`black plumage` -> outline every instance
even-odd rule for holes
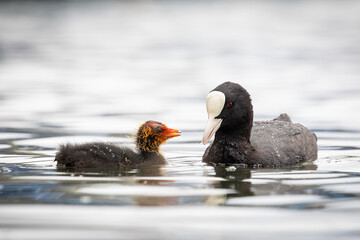
[[[248,166],[258,166],[269,167],[290,165],[294,165],[307,160],[315,160],[317,157],[317,140],[316,135],[300,124],[291,122],[290,118],[287,114],[283,114],[271,121],[253,122],[253,109],[250,97],[247,91],[238,84],[229,82],[225,82],[217,87],[213,90],[224,94],[225,98],[224,104],[219,115],[214,118],[214,121],[220,121],[221,123],[217,130],[212,128],[211,133],[205,132],[203,142],[207,142],[215,130],[215,138],[212,144],[206,150],[203,156],[203,161],[207,163],[216,164],[245,164]]]

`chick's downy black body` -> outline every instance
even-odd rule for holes
[[[82,168],[97,169],[101,168],[104,169],[114,169],[132,165],[146,164],[151,165],[160,165],[168,163],[162,155],[155,152],[137,152],[129,148],[117,146],[111,143],[97,142],[92,143],[78,144],[69,144],[61,145],[55,159],[58,163],[58,165],[62,165],[66,167],[82,169]]]
[[[167,128],[164,124],[153,121],[148,121],[140,126],[136,138],[136,143],[137,149],[134,150],[130,148],[122,146],[118,146],[112,143],[96,142],[80,144],[65,144],[60,146],[55,158],[58,166],[63,166],[68,168],[81,169],[117,169],[123,167],[137,165],[162,165],[167,163],[166,160],[160,152],[159,147],[162,143],[166,142],[167,139],[181,135],[180,134],[179,130]]]
[[[249,166],[277,166],[294,165],[307,160],[315,160],[317,157],[317,140],[316,135],[300,124],[291,122],[290,118],[287,114],[283,114],[273,120],[260,122],[253,122],[253,108],[251,102],[250,96],[247,91],[238,84],[229,82],[225,82],[214,89],[208,96],[207,101],[207,105],[209,117],[208,124],[205,130],[203,141],[204,145],[215,133],[215,138],[212,144],[208,147],[203,156],[203,161],[207,163],[216,164],[245,164]]]

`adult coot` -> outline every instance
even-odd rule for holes
[[[58,166],[63,166],[78,169],[90,168],[93,169],[115,169],[126,166],[143,164],[150,165],[159,165],[167,163],[165,159],[160,152],[159,146],[164,143],[169,139],[181,135],[179,130],[169,128],[164,124],[154,121],[147,121],[140,126],[137,132],[136,139],[137,152],[129,148],[121,147],[109,143],[97,142],[81,144],[69,144],[61,145],[56,155],[55,160]]]
[[[206,150],[203,156],[203,161],[207,163],[217,164],[221,163],[226,164],[245,164],[248,166],[258,166],[269,167],[289,165],[294,165],[307,160],[315,160],[317,157],[317,140],[316,135],[300,124],[292,122],[287,114],[283,114],[271,121],[253,122],[253,109],[249,93],[242,87],[238,84],[230,82],[225,82],[211,91],[207,97],[206,102],[208,116],[208,120],[201,143],[206,144],[215,133],[215,138],[213,142]]]

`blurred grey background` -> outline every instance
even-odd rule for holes
[[[131,131],[139,122],[149,119],[159,120],[186,130],[202,130],[207,119],[204,100],[209,91],[224,81],[238,82],[246,88],[252,96],[256,119],[267,119],[275,117],[282,112],[288,112],[295,122],[300,122],[313,129],[359,130],[360,88],[360,2],[355,0],[339,1],[326,0],[304,1],[298,0],[264,1],[54,1],[0,1],[0,128],[31,129],[45,129],[67,133],[119,133]]]

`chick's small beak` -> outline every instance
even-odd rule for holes
[[[167,139],[179,136],[181,135],[181,131],[180,131],[176,129],[173,129],[165,127],[163,129],[163,133],[162,133]]]

